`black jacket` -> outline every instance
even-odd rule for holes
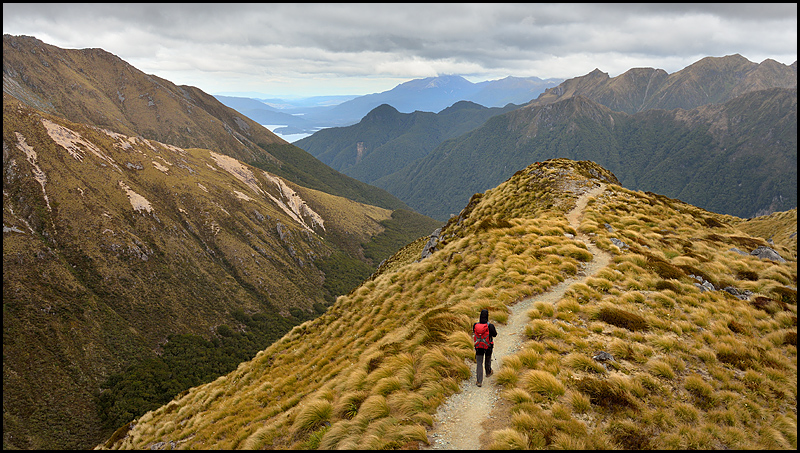
[[[495,326],[491,323],[488,323],[488,317],[488,309],[483,309],[480,314],[479,322],[473,324],[473,334],[475,329],[475,325],[479,323],[483,323],[488,324],[489,328],[490,337],[493,338],[497,336],[497,332]]]

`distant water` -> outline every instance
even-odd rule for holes
[[[290,143],[294,142],[309,136],[313,134],[310,133],[290,134],[285,134],[285,135],[275,131],[275,129],[288,126],[286,125],[268,125],[264,124],[266,125],[262,125],[283,139]]]

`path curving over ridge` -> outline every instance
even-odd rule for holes
[[[475,363],[473,359],[470,364],[471,370],[471,377],[461,383],[461,391],[451,396],[439,409],[434,417],[435,422],[428,434],[430,445],[422,449],[471,450],[482,449],[482,437],[485,431],[483,426],[500,399],[501,388],[495,385],[493,377],[484,379],[482,388],[475,385]],[[498,332],[495,343],[491,366],[495,372],[499,369],[503,357],[515,353],[527,339],[524,333],[529,320],[526,314],[538,300],[554,304],[563,297],[567,289],[576,282],[583,282],[609,264],[611,257],[608,253],[597,248],[586,235],[579,233],[576,238],[584,243],[593,256],[591,261],[584,264],[578,273],[553,287],[545,293],[524,299],[510,307],[511,312],[505,325],[495,324]],[[581,217],[589,199],[598,196],[606,189],[606,185],[600,185],[579,196],[575,207],[566,216],[571,226],[578,232]]]

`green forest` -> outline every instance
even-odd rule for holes
[[[280,338],[293,327],[324,312],[326,307],[316,303],[315,314],[309,315],[298,309],[291,309],[292,315],[288,318],[273,314],[257,313],[249,315],[238,309],[230,313],[240,324],[234,327],[223,325],[217,326],[213,339],[209,340],[193,334],[170,335],[160,356],[135,363],[122,372],[112,375],[106,380],[96,401],[98,411],[105,429],[112,430],[120,427],[143,414],[164,405],[183,392],[191,388],[211,381],[234,370],[242,362],[250,360],[259,352]]]

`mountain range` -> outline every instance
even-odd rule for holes
[[[796,63],[786,66],[769,59],[757,65],[738,55],[705,58],[673,74],[650,68],[633,69],[613,78],[597,70],[549,89],[527,105],[504,112],[490,111],[475,120],[486,122],[467,133],[447,139],[439,133],[438,123],[427,127],[419,123],[400,138],[391,135],[406,128],[408,117],[381,115],[387,122],[366,121],[349,127],[326,129],[295,143],[335,169],[387,190],[420,212],[443,221],[455,214],[472,195],[497,185],[521,167],[535,161],[558,157],[593,160],[614,172],[627,187],[663,193],[716,212],[751,217],[796,207],[797,165]],[[365,158],[374,152],[388,163],[383,167]]]
[[[475,83],[456,75],[444,75],[408,81],[384,92],[358,96],[330,106],[279,107],[284,101],[277,99],[259,99],[231,96],[216,96],[222,103],[235,109],[261,124],[286,126],[274,130],[285,134],[312,133],[322,128],[347,126],[357,123],[369,112],[380,105],[389,104],[400,112],[411,113],[418,111],[437,113],[459,101],[468,101],[487,107],[505,107],[509,104],[521,105],[530,102],[547,89],[558,85],[563,79],[542,79],[535,77],[512,77]]]
[[[775,87],[788,88],[797,87],[797,61],[788,66],[768,58],[760,63],[755,63],[738,54],[721,57],[705,57],[681,70],[668,74],[663,69],[647,68],[633,68],[613,78],[597,69],[584,76],[570,79],[553,88],[548,89],[529,105],[542,105],[578,95],[589,98],[613,110],[631,114],[651,109],[673,110],[678,108],[687,110],[710,104],[720,104],[746,93]]]
[[[3,158],[4,448],[89,448],[126,420],[174,397],[177,393],[228,372],[304,320],[318,316],[336,297],[353,289],[399,248],[442,224],[410,210],[407,205],[384,191],[343,175],[197,88],[178,85],[142,72],[102,49],[65,50],[30,37],[3,35]],[[155,372],[173,363],[184,364],[163,377]],[[139,375],[160,376],[143,386]]]
[[[438,145],[444,141],[464,134],[484,124],[489,118],[520,107],[511,103],[505,107],[485,107],[469,101],[460,101],[437,113],[417,111],[410,113],[401,113],[391,105],[384,104],[372,110],[357,124],[346,127],[324,129],[293,144],[307,151],[328,165],[347,175],[368,183],[378,180],[418,159],[426,156]]]

